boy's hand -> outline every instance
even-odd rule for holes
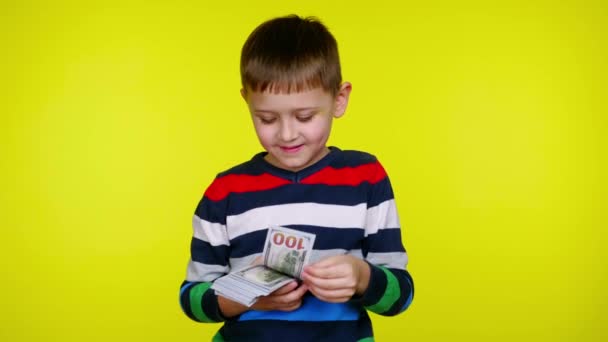
[[[264,311],[276,310],[283,311],[293,311],[301,306],[303,295],[307,292],[308,288],[304,283],[298,287],[298,282],[294,281],[285,285],[274,292],[267,296],[260,297],[256,303],[250,308],[255,310]]]
[[[362,295],[367,289],[369,283],[370,271],[369,265],[364,261],[351,255],[340,255],[327,258],[305,267],[302,276],[304,282],[313,295],[322,300],[328,302],[345,302],[351,299],[354,294]]]
[[[293,281],[276,290],[276,291],[267,296],[261,297],[258,300],[251,308],[252,309],[263,311],[277,310],[284,311],[291,311],[297,309],[301,304],[301,299],[308,289],[304,284],[303,284],[298,287],[298,282]],[[263,255],[259,255],[252,263],[252,265],[262,265],[264,261]]]

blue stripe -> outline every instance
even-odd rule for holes
[[[193,237],[191,244],[191,252],[192,260],[205,264],[220,265],[224,266],[228,264],[228,256],[230,252],[230,247],[225,245],[217,246],[213,246],[207,242]]]
[[[188,283],[180,289],[180,298],[183,294],[187,289],[195,284],[194,282],[190,282]]]
[[[324,204],[352,206],[367,202],[371,185],[367,182],[355,187],[351,186],[334,186],[322,184],[311,184],[293,183],[267,190],[262,191],[239,193],[232,193],[229,198],[222,200],[230,202],[226,209],[228,215],[238,215],[255,208],[276,205],[281,205],[287,203],[306,203],[310,202]],[[390,198],[382,198],[382,200],[392,199]]]
[[[391,199],[394,199],[394,194],[388,176],[377,183],[371,185],[370,197],[367,198],[368,208],[370,208]]]
[[[314,234],[316,235],[314,246],[314,250],[343,249],[347,250],[362,249],[362,241],[364,237],[364,230],[360,228],[333,228],[303,225],[284,225],[286,227]],[[253,254],[262,252],[267,233],[266,229],[242,235],[234,239],[230,240],[230,257],[235,258],[247,256]]]
[[[267,233],[267,229],[261,230],[245,234],[231,240],[230,241],[231,250],[230,255],[231,258],[238,258],[248,256],[257,253],[262,253]]]
[[[314,234],[316,235],[314,247],[315,250],[343,249],[350,250],[361,249],[364,238],[365,231],[361,228],[337,228],[302,225],[286,225],[289,227],[298,230]]]
[[[303,299],[302,306],[297,310],[288,312],[278,311],[247,311],[240,316],[239,321],[260,320],[277,320],[300,321],[315,321],[319,322],[326,321],[354,321],[359,320],[360,310],[355,304],[349,303],[331,303],[323,302],[308,293]]]
[[[213,201],[204,196],[199,203],[195,211],[195,215],[202,219],[212,223],[218,223],[224,225],[226,224],[226,212],[227,198],[223,200],[219,201]]]
[[[410,285],[410,293],[408,299],[399,311],[399,312],[403,312],[404,311],[408,308],[411,303],[413,299],[413,294],[414,292],[412,284],[408,276],[407,280]]]
[[[201,306],[202,306],[204,312],[208,318],[216,322],[219,322],[224,320],[219,311],[219,308],[217,296],[213,289],[208,289],[204,294],[202,298],[202,302]]]
[[[377,158],[371,154],[366,152],[351,150],[345,150],[336,154],[335,160],[332,160],[331,166],[335,168],[354,167],[362,165],[376,162]]]
[[[388,282],[387,279],[386,274],[381,268],[370,263],[366,261],[370,267],[370,276],[368,288],[365,292],[361,300],[362,305],[366,307],[371,306],[379,302],[384,294]]]
[[[184,298],[184,294],[186,290],[196,284],[197,283],[191,282],[184,282],[187,283],[181,287],[180,291],[179,302],[183,312],[187,314],[191,319],[196,319],[192,316],[189,303],[189,299],[188,297]]]
[[[368,235],[367,239],[364,243],[364,256],[369,252],[379,253],[398,252],[405,252],[402,242],[401,236],[401,232],[399,228],[390,228],[388,229],[382,229],[374,234]]]

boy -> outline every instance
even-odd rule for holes
[[[191,319],[201,322],[225,322],[213,341],[373,341],[372,325],[366,309],[382,315],[394,315],[406,310],[413,297],[413,281],[406,269],[407,257],[401,241],[400,227],[390,182],[380,163],[370,154],[326,146],[333,118],[339,118],[345,113],[352,85],[342,81],[336,41],[323,24],[313,18],[289,16],[267,21],[254,30],[244,44],[241,59],[242,96],[248,105],[258,139],[265,150],[248,161],[218,175],[206,191],[195,212],[193,220],[194,233],[186,279],[181,286],[180,301],[183,310]],[[294,281],[260,299],[250,308],[216,294],[210,287],[218,277],[258,262],[269,226],[282,226],[316,235],[310,264],[304,268],[301,283]]]

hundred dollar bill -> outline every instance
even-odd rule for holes
[[[316,235],[283,227],[270,227],[268,231],[263,251],[264,263],[268,267],[293,277],[300,278],[303,268],[309,261]]]
[[[262,265],[255,265],[234,273],[232,277],[246,285],[265,291],[269,290],[274,291],[292,280],[292,278],[284,274],[280,273]]]

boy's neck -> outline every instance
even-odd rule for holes
[[[299,182],[299,180],[303,179],[317,172],[330,164],[335,157],[336,153],[341,150],[337,147],[331,146],[332,147],[327,147],[327,149],[318,160],[305,167],[295,170],[287,169],[270,162],[267,158],[268,156],[268,152],[259,152],[254,158],[260,163],[264,170],[265,170],[276,176],[295,182]]]
[[[330,152],[330,148],[326,146],[320,154],[316,156],[316,158],[309,163],[303,166],[296,169],[286,168],[281,165],[275,161],[272,157],[270,153],[266,153],[264,156],[264,160],[275,167],[287,172],[297,173],[310,167],[314,165],[327,156]]]

